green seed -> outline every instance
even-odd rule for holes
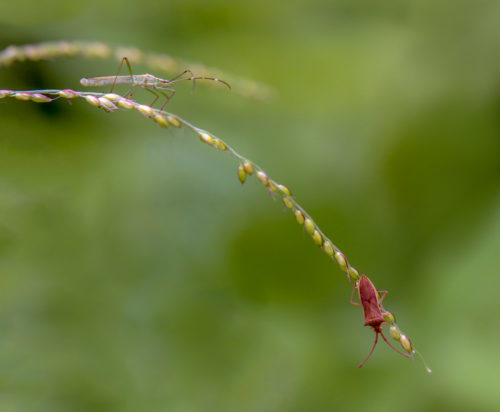
[[[210,145],[214,145],[215,141],[213,137],[206,133],[202,132],[200,133],[199,134],[200,140]]]
[[[400,340],[399,342],[404,350],[409,353],[413,353],[413,348],[410,339],[405,336],[406,335],[401,335]]]
[[[328,256],[333,256],[335,252],[334,248],[332,244],[329,240],[325,240],[323,244],[323,249]]]
[[[110,111],[116,110],[117,108],[111,101],[104,97],[100,97],[99,100],[99,101],[104,109]]]
[[[227,150],[227,146],[226,145],[222,140],[218,139],[215,140],[215,145],[219,150],[223,151]]]
[[[78,97],[78,94],[72,90],[68,89],[66,89],[59,91],[57,94],[62,97],[66,99],[72,99]]]
[[[180,128],[182,125],[181,121],[175,116],[171,115],[167,116],[167,119],[170,124],[175,127]]]
[[[153,120],[162,127],[164,128],[168,128],[169,126],[169,124],[166,118],[163,116],[157,113],[153,116]]]
[[[9,96],[14,92],[10,90],[0,90],[0,99]]]
[[[320,233],[316,230],[315,230],[312,236],[313,240],[316,245],[321,246],[323,242],[323,239]]]
[[[282,199],[284,200],[283,201],[285,205],[288,209],[292,209],[293,207],[293,202],[290,197],[286,197]]]
[[[341,252],[337,251],[335,254],[335,258],[339,266],[342,271],[347,272],[347,264],[346,260],[344,256]]]
[[[401,331],[396,327],[398,326],[391,326],[390,329],[390,333],[393,339],[397,341],[400,341],[401,335]]]
[[[98,98],[96,96],[92,95],[88,95],[84,96],[85,100],[90,104],[96,107],[100,107],[100,103]]]
[[[295,214],[296,219],[299,224],[299,225],[303,225],[305,220],[304,214],[299,210],[296,210],[294,214]]]
[[[148,117],[150,117],[154,114],[154,110],[151,106],[145,105],[140,105],[135,108],[144,115]]]
[[[383,313],[384,319],[385,319],[387,323],[391,324],[391,325],[395,323],[395,316],[391,313],[387,312],[385,312]]]
[[[117,105],[125,109],[131,109],[135,107],[134,103],[127,99],[121,98],[123,99],[121,99],[117,101]]]
[[[259,181],[266,186],[268,186],[269,182],[268,176],[262,171],[258,171],[256,175]]]
[[[352,279],[357,280],[360,278],[359,273],[354,267],[349,267],[349,274]]]
[[[32,96],[32,94],[24,92],[18,92],[14,94],[14,97],[19,100],[26,101],[27,101],[31,100]]]
[[[31,101],[39,103],[50,102],[53,100],[47,96],[44,95],[39,93],[33,93]]]
[[[291,192],[286,186],[280,184],[276,187],[278,187],[279,191],[285,195],[290,196],[292,195]]]
[[[111,93],[109,93],[103,96],[104,97],[109,100],[114,102],[115,101],[123,99],[121,98],[123,97],[117,94]]]
[[[254,169],[253,164],[247,161],[246,160],[243,164],[243,166],[246,172],[250,175],[252,175],[254,173]]]
[[[242,185],[246,180],[247,174],[243,165],[240,165],[238,168],[238,177]]]
[[[304,226],[307,232],[311,235],[313,235],[315,231],[315,226],[313,221],[309,218],[307,218],[306,220],[305,218]]]

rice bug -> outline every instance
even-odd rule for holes
[[[182,81],[193,81],[193,88],[194,90],[196,80],[210,80],[221,83],[230,89],[229,83],[215,77],[195,76],[191,70],[187,69],[171,79],[165,79],[149,74],[133,75],[128,57],[123,57],[119,67],[118,73],[114,76],[105,76],[82,78],[79,82],[84,86],[102,86],[111,85],[110,94],[116,84],[127,84],[132,85],[131,90],[127,93],[125,97],[129,97],[133,95],[139,87],[148,91],[155,95],[155,99],[151,106],[158,100],[160,94],[166,98],[166,101],[161,108],[162,111],[166,105],[177,91],[171,86]],[[129,75],[119,75],[124,62],[126,63],[129,71]],[[189,74],[189,77],[182,77],[186,74]],[[171,93],[169,96],[167,92]]]
[[[382,325],[387,322],[384,316],[393,315],[384,310],[381,304],[388,292],[387,291],[378,291],[369,278],[363,275],[356,283],[353,289],[350,303],[356,306],[363,306],[365,323],[364,321],[364,326],[370,326],[376,334],[374,343],[368,355],[365,359],[358,367],[362,367],[372,354],[377,344],[379,333],[385,342],[396,352],[408,358],[412,358],[412,356],[404,353],[395,348],[386,338],[382,330]],[[353,301],[354,290],[357,289],[361,304]],[[381,297],[379,292],[383,293]]]

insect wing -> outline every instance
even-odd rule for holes
[[[362,276],[359,282],[358,289],[360,300],[364,310],[365,326],[378,326],[385,321],[380,309],[378,299],[376,288],[370,280],[370,279],[365,276]]]

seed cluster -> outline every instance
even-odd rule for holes
[[[69,89],[61,90],[18,91],[8,90],[0,90],[0,99],[10,97],[23,101],[30,101],[38,103],[47,103],[60,98],[68,100],[79,98],[83,99],[92,106],[110,112],[120,109],[135,110],[149,118],[162,127],[166,128],[170,126],[179,128],[186,123],[176,116],[167,112],[159,110],[147,105],[140,104],[134,101],[116,94],[112,93],[80,92]]]

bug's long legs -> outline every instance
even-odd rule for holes
[[[354,305],[355,306],[361,306],[361,303],[357,302],[356,302],[352,299],[354,299],[354,293],[356,289],[357,291],[357,288],[355,287],[353,287],[351,295],[350,304]]]
[[[166,100],[162,107],[160,109],[162,112],[166,106],[175,94],[176,92],[176,90],[172,88],[167,88],[166,90],[170,91],[172,93],[169,97],[166,93],[167,92],[162,92],[162,93],[166,98]]]
[[[378,335],[379,333],[377,331],[376,335],[375,340],[370,352],[369,353],[367,357],[363,360],[358,367],[361,368],[371,356],[377,344],[378,340]]]
[[[386,338],[382,331],[381,331],[376,334],[380,333],[385,342],[395,351],[400,354],[408,358],[412,358],[412,356],[406,353],[404,353],[395,348]]]
[[[125,62],[128,68],[130,76],[131,81],[133,81],[133,74],[132,72],[130,63],[127,57],[123,57],[120,63],[117,73],[114,78],[112,85],[112,86],[109,93],[112,93],[114,89],[116,82],[117,79],[120,73],[124,62]]]

